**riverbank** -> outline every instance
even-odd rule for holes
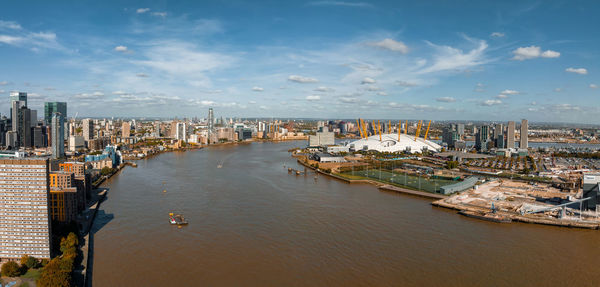
[[[375,180],[369,179],[349,179],[339,175],[332,173],[327,173],[304,162],[297,158],[297,162],[305,167],[310,169],[320,174],[328,176],[335,179],[343,181],[350,184],[358,184],[356,183],[370,184],[376,186],[379,190],[398,193],[430,199],[438,200],[439,199],[447,198],[447,196],[440,194],[433,193],[420,191],[396,186],[380,182]]]

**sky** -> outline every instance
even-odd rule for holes
[[[28,92],[30,108],[42,110],[44,101],[67,101],[69,117],[207,117],[208,107],[213,107],[217,116],[259,117],[422,119],[445,120],[486,120],[499,121],[527,119],[533,122],[564,122],[600,124],[600,1],[307,1],[5,1],[0,8],[0,99],[0,115],[9,113],[9,91]]]

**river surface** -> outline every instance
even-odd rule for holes
[[[128,167],[105,183],[110,190],[95,223],[93,277],[93,286],[596,286],[600,284],[600,273],[594,268],[600,261],[600,232],[517,223],[509,224],[496,224],[463,217],[450,210],[432,207],[429,200],[393,193],[382,192],[370,185],[352,185],[324,177],[290,175],[284,167],[300,168],[287,151],[290,147],[301,146],[304,142],[256,143],[234,146],[212,147],[196,151],[165,153],[150,159],[137,161],[139,168]],[[168,213],[172,211],[184,214],[191,224],[180,229],[168,224]]]

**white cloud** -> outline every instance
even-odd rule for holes
[[[144,73],[137,73],[136,76],[142,78],[146,78],[150,76]]]
[[[382,92],[378,92],[377,95],[382,96],[387,96],[389,95],[385,92],[381,91]]]
[[[372,78],[369,77],[365,77],[361,82],[361,84],[372,84],[376,83],[376,80]]]
[[[500,94],[495,97],[498,99],[504,99],[508,98],[508,96],[504,94]]]
[[[331,92],[336,91],[332,88],[327,87],[323,86],[321,86],[315,89],[314,90],[314,91],[319,92]]]
[[[520,47],[514,50],[513,53],[514,55],[512,59],[521,61],[529,59],[532,59],[540,57],[547,58],[556,58],[560,57],[560,53],[552,50],[547,50],[543,52],[539,46],[532,46],[534,45],[526,47]]]
[[[505,35],[504,33],[500,32],[494,32],[489,36],[496,38],[504,37]]]
[[[413,82],[411,82],[405,81],[399,80],[395,82],[396,84],[396,85],[404,87],[413,87],[418,86],[418,84]]]
[[[596,89],[599,87],[595,84],[591,84],[590,83],[589,88]]]
[[[74,96],[74,98],[82,100],[94,100],[102,98],[105,96],[104,93],[98,91],[91,94],[85,93],[78,94]]]
[[[146,13],[150,11],[150,8],[138,8],[136,11],[136,13],[141,14]]]
[[[129,49],[125,46],[119,45],[120,46],[116,46],[114,49],[115,51],[120,52],[127,52],[128,50]]]
[[[562,92],[562,89],[560,88],[555,88],[554,91],[557,92]]]
[[[154,12],[152,13],[151,14],[151,15],[164,18],[168,15],[167,14],[166,12]]]
[[[23,28],[18,23],[11,21],[6,21],[0,20],[0,29],[4,29],[19,30]]]
[[[397,52],[404,54],[408,53],[409,50],[407,46],[402,42],[393,40],[394,39],[387,38],[379,42],[374,42],[368,43],[368,45],[392,51]]]
[[[309,5],[318,6],[336,6],[355,7],[372,7],[372,5],[368,3],[362,2],[355,2],[335,1],[317,1],[308,3]]]
[[[575,73],[582,75],[586,75],[588,73],[587,69],[583,68],[574,68],[570,67],[565,70],[566,72]]]
[[[321,99],[322,98],[318,95],[308,95],[310,96],[306,96],[306,100],[311,101],[317,101]]]
[[[480,103],[480,105],[485,106],[490,106],[502,104],[502,102],[503,101],[499,100],[489,99],[491,100],[487,100]]]
[[[318,80],[314,78],[300,76],[298,75],[291,75],[288,77],[288,81],[290,81],[300,83],[314,83],[318,82]]]
[[[456,99],[452,97],[439,97],[441,98],[436,98],[436,101],[441,102],[445,102],[449,103],[452,102],[456,102]]]
[[[560,57],[560,53],[555,51],[549,50],[545,50],[541,55],[541,57],[546,58],[556,58]]]
[[[252,90],[256,92],[260,92],[264,91],[264,88],[255,86],[255,87],[252,88]]]
[[[9,84],[9,82],[7,81],[0,81],[0,86],[4,86]]]
[[[516,95],[520,93],[519,91],[507,89],[499,93],[502,95]]]
[[[465,70],[465,69],[483,64],[487,62],[485,58],[485,51],[488,46],[485,41],[480,40],[477,47],[466,53],[459,49],[448,46],[439,46],[429,42],[427,43],[438,51],[434,56],[434,64],[420,71],[419,73],[430,73],[444,71],[450,71]]]
[[[200,51],[196,46],[182,42],[169,41],[168,45],[165,43],[157,43],[143,52],[144,60],[133,61],[133,63],[139,65],[168,73],[165,76],[175,80],[177,78],[187,80],[187,83],[195,87],[206,87],[210,86],[210,80],[202,73],[212,70],[224,68],[229,66],[236,60],[230,56],[222,54]]]

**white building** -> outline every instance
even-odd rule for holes
[[[333,132],[329,132],[327,127],[326,126],[322,126],[318,132],[314,135],[309,136],[309,146],[314,147],[319,146],[323,146],[334,145],[335,143],[335,139],[334,134]]]
[[[83,137],[82,136],[74,135],[76,136],[71,136],[69,137],[69,141],[68,148],[69,146],[69,151],[74,152],[78,150],[83,149],[85,146],[85,141]]]
[[[441,150],[441,146],[433,142],[421,138],[417,138],[413,135],[400,134],[400,140],[398,140],[398,134],[381,134],[381,141],[379,135],[375,135],[352,142],[348,145],[351,151],[361,151],[359,150],[367,151],[390,152],[402,152],[406,151],[412,153],[421,152],[425,149],[431,151],[437,152]]]

